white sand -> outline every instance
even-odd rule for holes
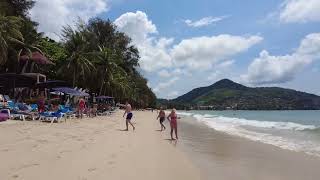
[[[190,162],[188,157],[176,147],[174,143],[168,140],[169,136],[169,131],[163,132],[156,131],[159,127],[158,123],[155,119],[157,113],[145,112],[134,112],[134,120],[136,127],[136,131],[129,130],[129,132],[119,131],[125,127],[125,122],[122,116],[122,111],[111,116],[81,119],[83,120],[72,119],[67,121],[67,123],[55,123],[51,125],[49,123],[33,122],[14,122],[0,123],[0,158],[1,162],[0,167],[0,180],[16,179],[31,180],[84,180],[91,179],[98,180],[103,179],[118,180],[131,179],[135,180],[146,179],[161,179],[172,180],[176,179],[191,180],[200,179],[200,173],[196,167]]]

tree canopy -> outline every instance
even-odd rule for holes
[[[139,73],[139,51],[132,43],[130,37],[123,33],[118,31],[116,26],[109,20],[105,20],[98,18],[92,19],[87,23],[80,21],[75,27],[67,26],[63,28],[61,42],[57,42],[47,37],[44,37],[43,33],[37,31],[37,23],[32,21],[28,15],[29,9],[33,6],[35,2],[31,0],[8,0],[0,3],[0,9],[2,13],[0,17],[0,72],[37,72],[45,74],[50,79],[54,79],[65,80],[75,87],[81,87],[99,95],[107,95],[115,97],[117,101],[123,101],[127,100],[136,106],[143,107],[155,106],[156,100],[156,96],[147,85],[147,80]],[[56,65],[43,65],[33,62],[31,56],[34,51],[40,52]],[[25,55],[31,57],[25,62],[20,62],[20,55]]]

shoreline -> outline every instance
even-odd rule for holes
[[[272,145],[254,141],[241,137],[230,135],[226,133],[217,131],[204,124],[184,117],[180,124],[181,134],[183,141],[183,146],[179,146],[183,151],[187,153],[194,163],[201,169],[202,173],[208,180],[213,178],[227,180],[237,179],[242,180],[252,179],[267,180],[273,179],[274,180],[299,180],[304,179],[309,180],[313,180],[320,176],[318,169],[320,165],[320,158],[316,156],[311,155],[301,152],[297,152],[283,149],[279,147]]]
[[[250,179],[269,180],[298,180],[302,179],[313,180],[320,176],[318,169],[320,165],[320,158],[302,153],[285,150],[275,146],[254,141],[220,132],[208,127],[204,124],[184,117],[178,121],[179,135],[179,141],[170,141],[170,129],[168,121],[165,120],[166,132],[159,132],[160,127],[156,112],[142,111],[134,111],[134,122],[136,126],[136,131],[123,131],[126,123],[122,117],[122,110],[111,116],[103,116],[94,118],[74,119],[69,120],[65,123],[56,123],[52,124],[29,121],[24,122],[16,121],[10,121],[6,123],[0,123],[0,130],[4,135],[0,137],[0,157],[4,163],[0,164],[0,179],[22,179],[26,180],[45,179],[77,180],[102,179],[153,179],[157,180],[164,179],[177,179],[192,180],[197,179],[246,180]]]

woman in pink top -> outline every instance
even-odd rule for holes
[[[81,120],[83,118],[83,114],[85,109],[85,101],[82,97],[79,101],[79,113]]]
[[[171,139],[174,140],[176,140],[173,137],[173,129],[175,132],[176,139],[178,139],[177,126],[177,121],[178,117],[177,116],[175,108],[174,110],[173,108],[170,114],[169,114],[167,118],[170,123],[171,130],[170,135],[171,133]]]

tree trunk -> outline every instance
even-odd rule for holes
[[[29,63],[29,60],[27,60],[23,67],[21,71],[21,73],[25,73],[27,67]]]
[[[32,73],[34,68],[35,62],[32,62],[30,69],[30,73]]]
[[[99,95],[103,94],[102,93],[103,88],[104,84],[104,79],[101,83],[100,90],[99,91]]]
[[[75,83],[76,75],[76,70],[74,68],[73,77],[73,87],[75,87]]]

